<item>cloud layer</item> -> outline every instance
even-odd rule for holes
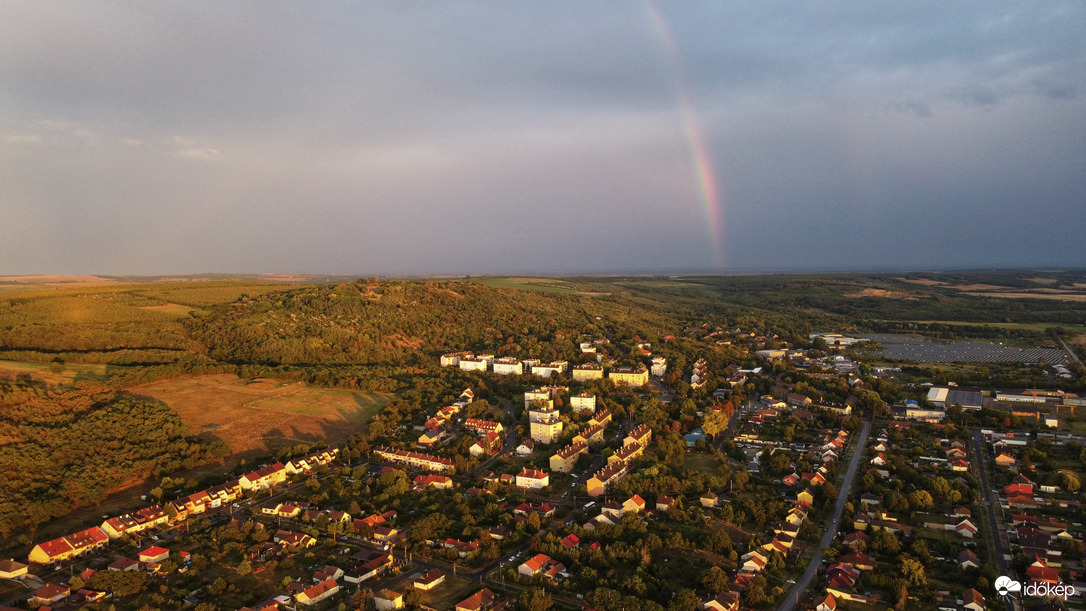
[[[179,3],[0,3],[0,274],[73,273],[303,272],[389,274],[928,268],[1082,265],[1086,257],[1086,70],[1086,5],[1079,3],[735,3],[506,3]],[[698,126],[720,201],[704,202],[689,126]]]

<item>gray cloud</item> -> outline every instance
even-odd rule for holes
[[[0,220],[0,273],[172,273],[214,271],[445,273],[662,270],[667,269],[922,266],[1080,265],[1086,255],[1080,239],[1047,250],[1013,240],[1013,229],[1051,236],[1074,236],[1086,229],[1086,105],[1078,94],[1086,78],[1086,9],[1079,3],[868,4],[864,3],[591,4],[371,3],[35,3],[0,4]],[[716,261],[707,209],[691,155],[686,109],[696,112],[721,196],[725,260]]]

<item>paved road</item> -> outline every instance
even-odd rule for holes
[[[972,436],[975,460],[979,469],[982,491],[983,504],[987,507],[989,515],[989,522],[991,526],[991,538],[994,544],[994,550],[1000,575],[1010,576],[1010,570],[1004,554],[1003,541],[1003,530],[997,520],[996,507],[1000,506],[998,492],[991,489],[986,472],[986,461],[987,455],[982,434],[980,429],[972,429]],[[1008,611],[1016,611],[1012,599],[1008,598],[1006,602]]]
[[[1081,361],[1074,350],[1060,337],[1060,342],[1061,342],[1065,350],[1074,362],[1081,366],[1084,364]]]
[[[816,573],[822,563],[822,551],[831,545],[835,537],[838,525],[862,455],[871,425],[871,421],[865,421],[863,428],[857,440],[847,472],[836,502],[832,519],[825,530],[819,549],[811,559],[803,575],[787,594],[778,608],[778,611],[793,611],[798,601],[810,586],[814,579]]]

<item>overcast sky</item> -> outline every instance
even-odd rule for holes
[[[53,2],[0,2],[0,274],[170,274],[212,272],[399,274],[950,268],[1086,265],[1086,3],[1080,2],[590,2]]]

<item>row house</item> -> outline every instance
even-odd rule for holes
[[[119,538],[124,535],[138,533],[168,522],[168,513],[160,507],[155,505],[104,521],[101,528],[111,539]]]
[[[432,471],[443,472],[451,471],[454,466],[450,459],[427,454],[383,447],[374,448],[374,454],[380,458],[392,462],[411,466]]]
[[[277,462],[244,475],[238,480],[243,490],[263,490],[285,481],[289,472],[282,463]]]
[[[88,552],[103,548],[109,541],[109,536],[98,526],[36,545],[31,551],[28,557],[30,562],[42,564],[51,564],[57,562],[65,561]]]
[[[470,430],[477,435],[482,436],[492,432],[501,434],[504,430],[503,425],[499,422],[471,418],[464,420],[464,427]]]
[[[608,487],[621,479],[627,473],[628,467],[627,463],[623,461],[616,461],[606,465],[599,471],[587,480],[586,484],[587,492],[590,496],[599,496],[605,493]]]
[[[339,448],[333,448],[316,452],[303,457],[295,459],[287,463],[286,467],[289,472],[293,474],[301,473],[310,474],[319,467],[330,464],[339,453]]]
[[[577,460],[580,455],[587,453],[588,449],[587,442],[575,442],[558,450],[550,459],[550,470],[566,473],[570,473],[575,465]]]
[[[637,444],[643,446],[647,446],[651,440],[652,432],[649,426],[645,424],[642,424],[630,432],[624,439],[623,445]]]
[[[234,501],[242,496],[242,488],[240,480],[232,480],[223,484],[206,489],[188,496],[174,503],[180,517],[184,517],[202,514],[210,509],[213,509]]]

